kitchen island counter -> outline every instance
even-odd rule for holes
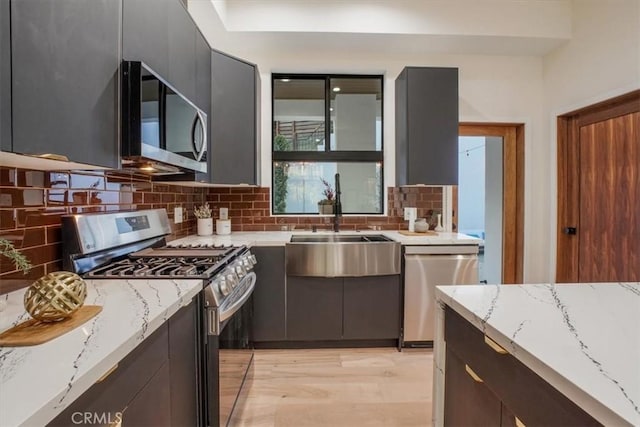
[[[514,357],[596,420],[605,425],[640,425],[640,283],[601,283],[597,284],[567,284],[443,286],[437,287],[438,315],[434,359],[434,425],[443,425],[444,403],[445,352],[444,331],[445,305],[451,308],[472,325],[505,349]]]
[[[195,295],[202,290],[202,280],[137,280],[87,280],[87,296],[85,304],[102,306],[102,310],[97,316],[69,332],[44,344],[24,347],[0,347],[0,426],[23,426],[45,425],[60,413],[141,343],[183,306],[189,304]],[[7,304],[0,313],[0,332],[30,318],[23,307],[23,298],[26,288],[0,296]]]
[[[194,235],[174,240],[169,244],[213,244],[259,246],[283,246],[290,241],[293,235],[311,235],[336,234],[332,231],[322,230],[315,232],[304,230],[294,231],[234,232],[228,235],[198,236]],[[344,235],[362,234],[375,235],[383,235],[403,245],[480,245],[482,240],[464,234],[443,232],[436,235],[412,236],[406,236],[394,230],[365,230],[361,231],[345,230],[338,233]]]

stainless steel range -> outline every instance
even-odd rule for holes
[[[204,283],[202,294],[202,324],[206,332],[202,345],[202,353],[204,378],[199,379],[203,386],[203,405],[202,424],[210,426],[227,425],[252,362],[253,350],[250,332],[252,311],[249,302],[257,279],[252,269],[257,260],[245,246],[225,246],[209,244],[175,245],[167,244],[165,239],[171,230],[165,209],[143,211],[75,215],[63,216],[63,266],[65,270],[73,271],[88,279],[202,279]]]

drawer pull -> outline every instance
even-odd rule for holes
[[[466,363],[465,365],[465,369],[467,373],[474,381],[479,383],[483,383],[483,381]]]
[[[118,368],[118,364],[117,363],[112,367],[95,382],[98,383],[99,383],[103,381]]]
[[[487,336],[485,334],[484,338],[484,342],[496,352],[500,354],[508,354],[508,351],[498,344],[493,340]]]
[[[515,423],[516,427],[526,427],[524,423],[517,417],[513,417],[515,418]]]

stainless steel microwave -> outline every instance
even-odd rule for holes
[[[122,141],[121,145],[122,165],[126,168],[133,168],[145,173],[157,175],[180,174],[186,171],[207,173],[207,115],[188,99],[182,95],[142,62],[136,61],[122,61]]]

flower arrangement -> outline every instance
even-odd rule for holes
[[[321,178],[321,181],[324,187],[322,194],[324,197],[324,199],[320,201],[319,200],[319,204],[327,205],[331,205],[334,204],[334,200],[335,194],[334,190],[331,186],[325,179]]]
[[[205,204],[195,208],[194,210],[194,214],[196,218],[201,219],[212,218],[212,212],[208,203],[205,203]]]

